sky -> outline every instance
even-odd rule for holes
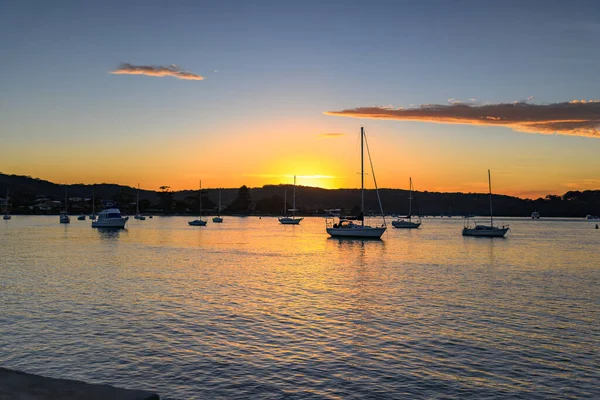
[[[203,187],[232,187],[292,183],[295,174],[300,185],[334,188],[360,186],[359,131],[365,127],[379,187],[406,189],[411,176],[416,190],[463,192],[487,191],[487,169],[492,171],[494,192],[532,198],[574,190],[600,189],[600,102],[600,94],[598,38],[600,34],[600,4],[596,1],[310,1],[146,1],[140,2],[0,1],[0,172],[38,177],[60,183],[116,183],[156,190],[165,184],[176,190],[196,188],[201,178]]]

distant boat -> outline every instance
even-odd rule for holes
[[[399,218],[392,222],[392,227],[397,228],[412,229],[419,228],[421,224],[421,219],[418,217],[416,221],[412,221],[412,178],[409,178],[409,214],[405,217]]]
[[[540,217],[540,216],[539,212],[535,211],[533,211],[531,215],[531,219],[539,219]]]
[[[202,220],[202,208],[201,197],[202,199],[201,190],[201,179],[199,182],[199,218],[195,220],[187,222],[191,226],[206,226],[207,222],[208,221]]]
[[[134,217],[135,219],[140,220],[145,220],[146,218],[142,215],[139,212],[139,190],[140,186],[138,182],[138,185],[136,197],[136,213]]]
[[[115,208],[110,208],[101,211],[98,215],[97,220],[93,221],[91,225],[94,228],[113,228],[124,229],[125,225],[129,218],[127,217],[122,217],[119,209]]]
[[[10,220],[11,218],[11,216],[9,212],[8,212],[9,194],[9,189],[7,189],[7,192],[5,202],[5,208],[3,218],[3,220]]]
[[[82,214],[78,216],[77,219],[78,220],[84,220],[86,219],[86,215]]]
[[[219,189],[219,193],[218,210],[218,215],[214,217],[213,217],[212,221],[215,223],[221,223],[223,222],[223,218],[220,216],[221,206],[221,189]]]
[[[295,212],[297,211],[295,203],[295,198],[296,176],[294,176],[293,197],[293,202],[292,209],[286,210],[287,206],[287,192],[284,192],[284,216],[279,218],[279,222],[282,224],[286,224],[297,225],[301,222],[303,218],[295,218]],[[288,211],[292,211],[292,217],[287,216]]]
[[[70,223],[70,217],[68,216],[67,209],[67,205],[68,199],[67,194],[67,190],[65,187],[65,210],[60,212],[59,221],[59,222],[63,224],[67,224]]]
[[[366,137],[364,132],[364,128],[361,127],[361,212],[357,219],[352,220],[344,218],[340,218],[338,223],[333,223],[332,220],[326,220],[326,231],[331,237],[354,238],[365,238],[380,239],[383,234],[386,230],[385,218],[382,207],[372,165],[370,162],[376,192],[378,197],[381,215],[383,219],[383,225],[376,227],[372,227],[364,224],[364,146],[366,141]],[[369,161],[371,161],[369,149],[367,143],[367,152],[369,157]],[[360,219],[360,224],[353,222]]]
[[[488,171],[489,196],[490,204],[490,225],[476,225],[473,227],[464,227],[462,232],[462,236],[492,237],[504,237],[510,227],[506,226],[493,226],[492,200],[491,177],[490,169]]]

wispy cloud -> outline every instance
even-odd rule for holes
[[[243,176],[251,177],[270,178],[282,178],[293,179],[294,175],[286,174],[244,174]],[[297,180],[298,179],[335,179],[340,177],[329,175],[296,175]]]
[[[204,78],[197,74],[182,70],[177,66],[173,64],[168,66],[138,66],[127,63],[122,63],[118,68],[110,72],[112,74],[143,75],[149,76],[160,77],[171,76],[179,79],[190,80],[203,80]]]
[[[387,107],[363,107],[338,111],[324,112],[328,115],[363,118],[383,119],[451,124],[485,125],[490,126],[503,126],[522,132],[549,134],[555,133],[564,135],[581,136],[600,138],[600,102],[595,100],[588,101],[582,100],[577,101],[540,105],[528,103],[524,101],[508,104],[469,105],[464,103],[445,105],[421,105],[420,107],[403,109],[391,109]]]
[[[338,138],[346,135],[343,133],[322,133],[318,135],[321,138]]]

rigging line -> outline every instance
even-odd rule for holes
[[[378,200],[381,214],[383,219],[384,226],[387,226],[386,222],[379,193],[375,175],[369,147],[367,139],[365,133],[364,138],[367,151],[370,165],[373,177],[375,187]]]

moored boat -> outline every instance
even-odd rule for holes
[[[477,224],[474,226],[463,226],[462,236],[489,237],[504,237],[509,229],[508,225],[498,226],[494,226],[493,222],[492,201],[491,174],[489,169],[488,172],[489,195],[490,217],[490,225]]]
[[[338,223],[334,223],[333,220],[326,219],[326,231],[331,237],[347,238],[380,239],[386,229],[385,217],[382,208],[372,163],[370,163],[375,187],[379,202],[380,210],[383,221],[383,225],[373,227],[365,224],[364,217],[364,146],[366,142],[366,137],[364,132],[364,128],[361,127],[361,213],[357,219],[361,221],[359,225],[352,220],[341,218]],[[367,142],[367,151],[370,162],[371,160]]]
[[[91,226],[94,228],[113,228],[124,229],[125,225],[129,218],[127,217],[122,217],[119,209],[115,208],[111,208],[100,211],[97,216],[97,219],[92,222]]]

